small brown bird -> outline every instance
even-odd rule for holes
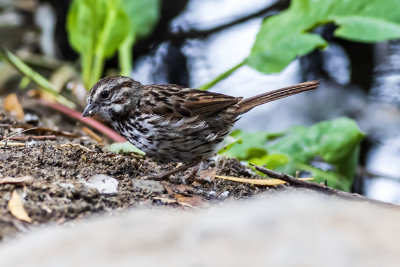
[[[91,88],[87,100],[87,105],[82,116],[91,116],[98,114],[111,124],[114,129],[127,139],[131,143],[151,157],[161,162],[182,162],[187,164],[182,167],[161,175],[157,178],[163,178],[179,171],[184,170],[213,155],[217,149],[217,145],[228,135],[235,122],[239,119],[240,115],[259,105],[302,92],[318,88],[319,81],[305,82],[248,98],[236,97],[169,84],[161,84],[143,85],[129,77],[117,76],[102,78]]]

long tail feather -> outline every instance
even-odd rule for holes
[[[306,82],[287,87],[268,92],[248,98],[242,100],[238,103],[239,107],[237,111],[240,115],[246,112],[259,105],[290,96],[306,91],[315,89],[319,86],[319,81],[310,81]]]

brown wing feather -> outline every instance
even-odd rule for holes
[[[237,103],[242,99],[222,94],[181,87],[177,85],[162,85],[159,84],[155,85],[148,85],[144,86],[143,103],[141,103],[142,107],[141,112],[156,114],[168,117],[174,117],[178,118],[187,117],[192,117],[196,116],[204,118],[218,113]]]

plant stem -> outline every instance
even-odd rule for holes
[[[125,76],[130,76],[132,69],[132,47],[135,41],[135,36],[131,35],[130,34],[120,46],[118,55],[119,59],[120,75]]]
[[[52,84],[48,80],[38,73],[32,69],[6,48],[0,45],[0,56],[1,56],[20,72],[31,80],[38,84],[43,91],[48,93],[55,97],[56,101],[62,104],[72,108],[76,106],[73,102],[61,95],[59,93]]]
[[[89,84],[87,89],[90,89],[91,86],[100,79],[104,68],[104,64],[106,57],[105,53],[106,49],[107,41],[111,33],[112,29],[112,24],[115,19],[116,15],[116,9],[111,6],[114,2],[112,1],[107,1],[107,8],[110,9],[105,19],[104,27],[97,41],[96,48],[95,47],[94,57],[91,76]]]
[[[100,79],[104,66],[104,62],[105,60],[103,56],[102,57],[102,52],[98,52],[100,53],[96,53],[94,57],[93,64],[92,74],[90,79],[88,85],[86,85],[88,90],[93,86],[95,82],[96,82]]]
[[[234,72],[245,64],[245,61],[243,61],[241,62],[223,73],[218,76],[213,80],[199,87],[200,90],[207,90],[216,84],[229,76]]]
[[[87,49],[90,50],[84,53],[81,53],[81,63],[83,82],[85,86],[86,90],[88,90],[90,89],[89,85],[90,87],[92,73],[90,72],[92,71],[93,49]]]

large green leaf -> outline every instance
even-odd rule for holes
[[[294,175],[296,171],[307,171],[311,172],[316,182],[319,182],[327,180],[329,185],[336,188],[349,191],[351,186],[358,160],[359,145],[364,135],[353,120],[346,118],[340,118],[335,120],[318,123],[310,127],[293,127],[284,134],[272,135],[261,132],[247,133],[240,131],[235,131],[233,134],[235,138],[241,138],[241,144],[234,144],[231,149],[222,153],[224,156],[233,157],[260,165],[265,165],[269,168],[273,168]],[[329,171],[325,171],[309,165],[316,158],[321,158],[325,162],[333,166],[333,170]]]
[[[342,38],[355,41],[366,42],[377,42],[392,39],[400,38],[400,0],[292,0],[290,7],[286,10],[275,16],[267,18],[263,23],[252,48],[251,53],[245,62],[253,68],[264,73],[272,73],[281,71],[292,61],[297,57],[308,53],[316,48],[322,48],[327,46],[327,42],[317,35],[310,32],[315,28],[323,24],[332,23],[339,25],[334,34]]]
[[[91,85],[99,79],[102,71],[105,59],[113,55],[129,33],[130,25],[129,19],[122,7],[121,0],[74,0],[71,4],[67,19],[67,29],[71,46],[80,54],[83,73],[83,79],[86,86],[89,89]]]
[[[121,75],[127,76],[130,74],[132,67],[132,48],[135,43],[137,39],[145,37],[151,33],[158,20],[160,11],[160,0],[123,0],[124,9],[128,16],[130,21],[130,29],[129,34],[122,43],[119,48],[119,63],[121,70]]]
[[[145,37],[151,33],[154,27],[157,22],[159,17],[160,7],[160,0],[123,0],[123,5],[125,11],[129,17],[130,21],[130,29],[131,35],[135,35],[135,37],[140,38]]]
[[[129,24],[130,20],[122,7],[121,0],[107,0],[106,3],[106,10],[107,10],[104,22],[100,24],[99,34],[98,39],[96,45],[96,53],[100,56],[106,58],[113,56],[120,45],[123,41],[128,35],[129,28]]]
[[[294,174],[296,170],[304,170],[311,171],[316,178],[317,183],[327,179],[331,186],[344,190],[349,191],[358,161],[359,144],[364,137],[364,135],[353,120],[346,118],[341,118],[331,121],[322,122],[308,128],[304,127],[295,127],[288,131],[286,135],[279,139],[273,144],[267,144],[267,148],[270,153],[277,153],[285,155],[289,158],[289,163],[277,169],[289,173]],[[329,172],[316,169],[309,166],[309,162],[317,157],[322,158],[325,162],[330,164],[334,167],[334,171]]]
[[[129,27],[129,19],[125,12],[122,8],[119,0],[74,0],[71,4],[67,20],[67,28],[69,36],[69,41],[72,47],[78,52],[82,54],[86,53],[93,54],[93,52],[101,53],[104,57],[111,57],[121,43],[127,36]]]
[[[233,157],[242,160],[247,160],[254,157],[261,157],[267,155],[267,151],[265,147],[265,143],[267,139],[268,134],[264,132],[251,132],[253,133],[244,132],[241,130],[236,130],[230,134],[234,139],[240,140],[240,142],[223,151],[222,155],[229,157]]]

